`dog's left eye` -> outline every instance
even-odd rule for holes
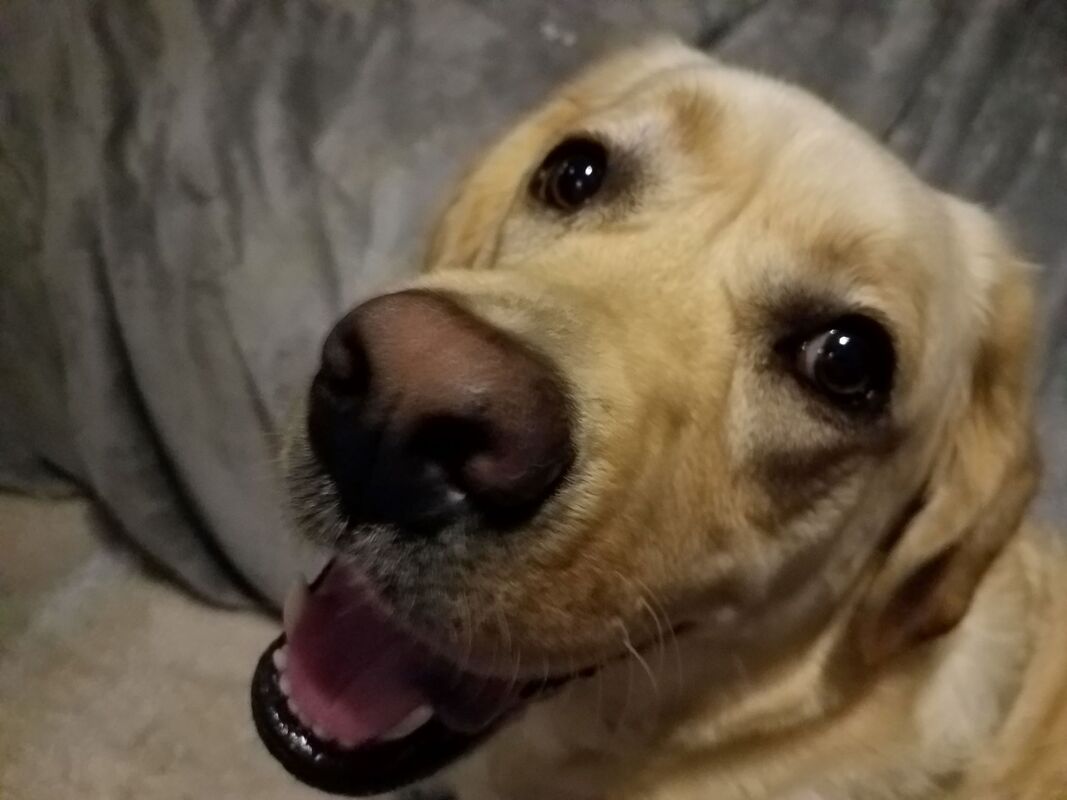
[[[531,183],[530,192],[540,201],[560,211],[571,212],[578,210],[596,195],[602,187],[608,166],[608,155],[604,146],[593,139],[582,137],[574,137],[564,141],[551,150],[538,169]]]
[[[833,322],[830,327],[804,341],[796,352],[796,367],[801,376],[820,392],[839,405],[852,409],[878,411],[885,403],[891,388],[895,364],[894,353],[890,336],[880,324],[863,315],[848,315]]]

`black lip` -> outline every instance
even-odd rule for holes
[[[273,663],[273,653],[286,643],[284,634],[269,646],[258,661],[251,684],[251,710],[256,729],[265,746],[287,771],[303,783],[329,793],[351,796],[365,796],[389,792],[430,776],[469,751],[495,730],[500,721],[476,733],[463,733],[452,730],[434,718],[405,738],[392,742],[365,745],[349,751],[317,738],[289,711],[286,698],[279,687],[277,671]]]

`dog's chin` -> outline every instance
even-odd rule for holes
[[[262,654],[254,674],[251,694],[252,712],[259,735],[272,755],[294,776],[305,783],[331,793],[359,796],[388,792],[429,777],[470,751],[530,703],[549,695],[574,678],[591,676],[598,667],[527,681],[473,672],[411,634],[352,569],[334,560],[310,586],[300,586],[287,604],[284,633]]]

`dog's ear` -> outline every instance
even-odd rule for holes
[[[868,663],[883,661],[915,643],[945,633],[963,618],[988,567],[1018,527],[1035,490],[1039,471],[1032,426],[1033,333],[1035,304],[1031,280],[1032,266],[1018,258],[1004,240],[992,218],[978,208],[950,199],[950,212],[968,262],[967,279],[974,278],[974,315],[980,332],[964,387],[963,400],[943,426],[926,486],[916,510],[888,550],[855,619],[858,646]],[[966,298],[969,287],[960,285],[959,292]]]
[[[461,181],[431,231],[424,267],[428,271],[445,268],[479,269],[491,261],[502,223],[520,190],[519,182],[537,167],[537,162],[580,117],[595,109],[609,106],[647,78],[667,70],[708,65],[711,59],[671,38],[659,38],[640,46],[626,49],[595,63],[566,84],[538,110],[528,116],[496,143]]]

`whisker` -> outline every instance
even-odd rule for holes
[[[654,672],[651,668],[647,661],[633,643],[628,632],[624,625],[624,645],[632,658],[641,666],[649,680],[653,690],[658,706],[660,698],[660,688]]]
[[[473,650],[474,627],[473,616],[469,600],[466,595],[461,593],[460,598],[460,605],[462,613],[462,626],[464,633],[463,657],[461,663],[463,671],[469,671]]]
[[[627,656],[625,660],[627,667],[627,681],[622,712],[620,714],[618,720],[620,724],[628,718],[632,702],[633,682],[633,660],[631,657],[633,650],[630,640],[630,636],[624,620],[618,617],[617,622],[622,631],[624,647],[627,649]]]
[[[498,604],[494,604],[494,612],[501,635],[504,648],[505,663],[510,667],[511,675],[509,682],[509,687],[516,687],[519,682],[521,655],[515,648],[506,616]]]
[[[652,603],[654,596],[653,592],[642,582],[634,577],[633,582],[639,589],[639,601],[644,609],[649,613],[656,629],[656,644],[658,655],[657,669],[662,673],[666,654],[665,630],[669,630],[673,635],[673,630],[665,613],[662,618]]]

